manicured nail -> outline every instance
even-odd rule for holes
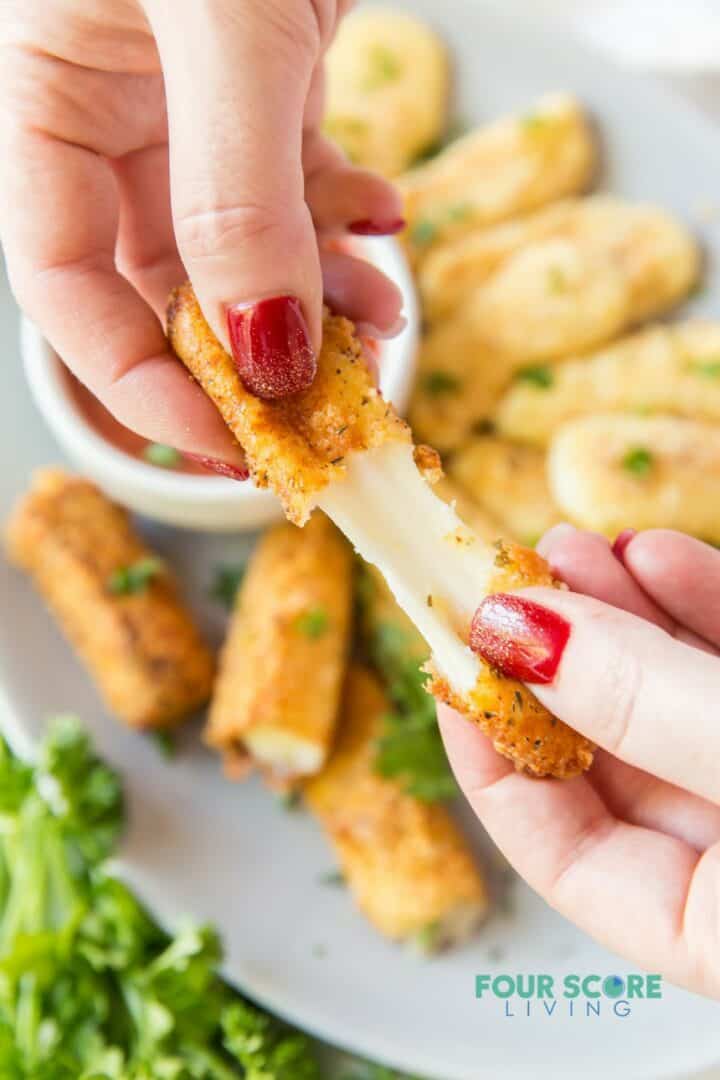
[[[292,296],[280,296],[263,300],[251,305],[230,305],[227,310],[227,322],[233,355],[239,375],[248,391],[263,399],[278,399],[301,391],[310,386],[316,374],[317,362],[306,323],[299,300]]]
[[[625,565],[625,551],[632,539],[637,535],[637,531],[631,528],[629,528],[620,532],[612,544],[612,552],[619,562]]]
[[[184,457],[194,462],[210,472],[238,481],[244,481],[248,480],[250,475],[249,470],[246,466],[238,466],[224,461],[187,452],[184,452]]]
[[[402,231],[406,226],[406,221],[402,218],[398,218],[387,221],[382,221],[371,219],[363,219],[353,222],[348,225],[348,231],[356,235],[373,236],[394,235]]]
[[[470,630],[470,647],[489,665],[504,675],[528,683],[546,684],[551,682],[557,670],[571,631],[571,625],[555,612],[533,601],[517,595],[498,593],[485,598],[475,613]]]

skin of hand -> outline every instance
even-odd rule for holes
[[[720,570],[720,551],[683,534],[662,530],[623,534],[612,550],[606,539],[560,524],[538,545],[558,576],[575,592],[534,588],[521,593],[569,622],[571,630],[552,681],[531,689],[552,712],[598,744],[597,758],[588,774],[568,781],[536,780],[517,772],[466,720],[444,707],[439,712],[446,749],[461,787],[485,828],[519,874],[551,905],[607,947],[644,968],[663,973],[671,981],[707,995],[720,997]]]
[[[353,167],[320,135],[323,54],[348,3],[341,0],[20,0],[6,0],[0,25],[0,147],[0,231],[15,297],[75,373],[123,424],[150,439],[220,462],[241,466],[242,455],[210,402],[168,351],[161,324],[169,290],[189,276],[215,334],[230,348],[229,313],[235,311],[235,326],[248,330],[235,360],[261,364],[274,348],[276,365],[299,355],[310,378],[320,338],[323,299],[349,317],[389,334],[397,323],[402,300],[396,287],[365,262],[331,249],[338,233],[391,233],[402,226],[400,197],[381,179]]]

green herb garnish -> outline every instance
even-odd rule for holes
[[[161,559],[152,556],[140,559],[132,564],[116,568],[110,575],[107,582],[107,589],[115,595],[134,595],[144,592],[152,582],[165,572],[165,565]]]
[[[181,460],[181,454],[173,447],[158,443],[150,443],[142,450],[142,455],[145,461],[156,466],[171,469],[177,467]]]
[[[449,206],[446,211],[446,217],[449,222],[461,222],[466,220],[471,217],[474,211],[473,205],[469,203],[457,203]]]
[[[636,447],[627,451],[622,460],[622,467],[628,471],[639,477],[647,475],[653,467],[654,459],[652,452],[646,448],[642,447]]]
[[[440,370],[426,372],[421,379],[421,386],[423,391],[430,396],[437,397],[456,393],[461,389],[462,383],[461,379],[452,373]]]
[[[720,378],[720,357],[709,357],[707,358],[690,360],[688,367],[693,373],[710,378]]]
[[[173,734],[167,731],[156,730],[148,732],[148,736],[155,745],[158,750],[165,758],[171,759],[177,754],[177,745]]]
[[[566,291],[568,286],[567,278],[564,272],[560,267],[555,266],[549,268],[547,272],[547,287],[549,292],[553,294],[560,294]]]
[[[416,945],[423,954],[428,955],[438,950],[441,943],[440,938],[440,926],[436,920],[421,929],[417,934],[415,938]]]
[[[302,804],[301,796],[299,790],[293,788],[279,794],[278,799],[280,806],[287,812],[294,812],[300,809]]]
[[[246,563],[238,563],[234,564],[222,564],[215,568],[213,579],[208,591],[209,596],[228,610],[232,610],[238,589],[243,579],[246,569]]]
[[[381,623],[376,626],[369,644],[370,659],[383,681],[394,710],[383,718],[382,730],[376,746],[375,769],[383,777],[399,779],[405,792],[423,801],[436,801],[456,796],[457,788],[447,758],[438,727],[435,701],[424,688],[428,675],[420,669],[423,661],[413,652],[408,634],[401,628],[391,623]]]
[[[434,242],[438,234],[438,226],[428,219],[419,219],[412,227],[409,233],[409,238],[412,243],[419,247],[426,246]]]
[[[377,44],[371,49],[368,57],[369,65],[368,75],[364,82],[364,89],[369,90],[377,89],[389,83],[396,81],[402,72],[402,66],[398,57],[394,52],[383,45]]]
[[[552,369],[545,365],[535,365],[522,368],[515,376],[516,380],[530,384],[540,389],[549,389],[554,383],[554,373]]]
[[[548,129],[554,122],[552,117],[538,113],[529,113],[519,118],[518,122],[522,130],[527,133],[532,135],[541,133]]]
[[[312,640],[320,638],[325,634],[329,627],[329,618],[325,609],[319,606],[308,610],[298,615],[294,622],[295,629],[304,636]]]
[[[218,977],[221,947],[211,927],[182,923],[174,935],[164,932],[124,884],[109,875],[105,860],[111,856],[123,824],[122,793],[117,775],[96,757],[77,720],[64,716],[53,723],[33,766],[20,762],[0,739],[0,995],[0,1075],[4,1078],[56,1080],[235,1080],[320,1080],[320,1071],[308,1039],[249,1004]]]
[[[346,880],[344,874],[338,870],[332,870],[320,875],[318,879],[319,883],[324,886],[341,887],[346,885]]]

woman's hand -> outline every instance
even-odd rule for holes
[[[556,909],[611,949],[700,993],[720,995],[720,552],[690,537],[664,530],[622,535],[613,552],[605,539],[562,524],[547,534],[539,549],[574,592],[532,588],[520,594],[567,620],[571,629],[550,684],[532,684],[532,690],[550,710],[600,746],[589,774],[569,781],[535,780],[516,772],[468,722],[444,708],[440,720],[448,753],[460,784],[484,826],[518,872]],[[523,630],[516,621],[498,623],[494,605],[482,636],[493,651],[493,637],[505,640]]]
[[[318,132],[322,105],[322,57],[347,0],[8,0],[2,12],[0,79],[0,230],[15,296],[72,369],[118,419],[147,438],[238,466],[243,459],[211,404],[167,350],[161,323],[169,290],[189,275],[213,330],[229,348],[228,311],[239,361],[251,381],[270,379],[269,391],[281,391],[295,379],[311,377],[320,337],[322,299],[360,321],[387,332],[397,322],[401,300],[395,287],[371,267],[346,255],[322,251],[317,239],[347,230],[391,232],[399,228],[400,199],[384,181],[350,166]]]

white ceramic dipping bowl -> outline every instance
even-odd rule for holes
[[[50,429],[72,463],[84,474],[94,480],[113,498],[143,516],[175,526],[212,531],[238,531],[258,528],[281,515],[278,501],[273,494],[256,488],[251,481],[242,483],[217,476],[188,474],[160,468],[139,460],[110,443],[87,421],[72,393],[60,359],[33,324],[24,318],[21,327],[21,351],[26,375],[33,398]],[[414,377],[419,330],[418,308],[412,279],[399,243],[391,238],[353,239],[353,252],[367,259],[394,281],[403,292],[406,327],[397,337],[380,343],[380,382],[384,394],[402,412],[406,406]]]

